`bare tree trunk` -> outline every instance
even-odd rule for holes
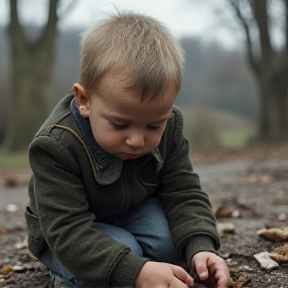
[[[57,33],[57,4],[58,0],[50,0],[49,15],[47,23],[39,37],[35,41],[28,40],[18,19],[17,0],[10,0],[10,21],[8,29],[10,44],[11,81],[12,103],[8,128],[5,138],[4,147],[11,151],[26,150],[36,132],[50,112],[52,93],[52,75],[55,56],[55,45]]]
[[[249,1],[254,14],[254,22],[258,29],[260,48],[259,53],[255,53],[257,39],[252,39],[250,34],[251,24],[254,25],[245,16],[240,7],[243,2],[236,0],[229,0],[229,2],[236,13],[236,15],[245,33],[246,37],[247,57],[252,70],[259,87],[259,96],[260,108],[258,136],[260,140],[282,140],[288,138],[288,115],[287,111],[288,93],[288,55],[287,42],[285,48],[281,51],[273,50],[271,45],[269,25],[267,10],[267,0],[257,0]],[[283,32],[287,41],[288,38],[288,27],[287,23],[288,15],[288,0],[283,0],[286,8],[286,12],[285,16],[286,26]]]
[[[265,140],[282,140],[287,139],[288,132],[287,105],[287,81],[284,72],[279,75],[275,74],[271,75],[270,79],[263,80],[260,86],[261,96],[260,114],[259,129],[259,138]]]

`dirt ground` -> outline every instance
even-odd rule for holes
[[[277,145],[258,145],[238,151],[225,151],[212,149],[203,151],[193,151],[191,156],[194,168],[200,175],[203,190],[209,194],[219,223],[219,230],[222,234],[221,239],[222,246],[220,251],[225,259],[230,269],[231,277],[237,284],[230,287],[239,288],[243,287],[260,288],[288,288],[288,251],[282,253],[284,262],[277,261],[279,266],[274,268],[263,268],[253,255],[265,251],[269,253],[276,247],[281,247],[288,243],[287,229],[288,225],[288,142]],[[26,245],[26,227],[24,217],[24,210],[28,201],[27,190],[27,185],[30,174],[29,170],[18,170],[16,171],[0,171],[0,287],[10,288],[39,287],[52,287],[45,269],[28,251]],[[276,238],[272,240],[259,236],[256,231],[263,229],[275,228],[280,234],[273,234]],[[227,230],[222,229],[226,224]]]

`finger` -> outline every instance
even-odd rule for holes
[[[201,261],[197,260],[199,261],[195,261],[195,268],[200,279],[201,280],[206,280],[208,278],[209,274],[207,267],[207,266],[206,262]]]
[[[171,288],[187,288],[190,286],[188,285],[175,277],[175,279],[170,283],[168,287]],[[192,283],[191,285],[193,285]]]
[[[212,266],[210,263],[209,270],[212,275],[214,274],[214,277],[217,283],[217,288],[223,288],[227,287],[228,283],[230,282],[230,278],[229,271],[228,267],[223,259],[219,259],[219,260],[212,264]]]
[[[172,265],[172,269],[174,276],[178,278],[180,280],[188,285],[193,285],[194,283],[194,281],[192,277],[182,268],[178,266],[174,265]]]
[[[191,275],[187,273],[187,276],[185,281],[183,282],[185,283],[190,287],[194,285],[194,280],[191,276]]]
[[[217,281],[217,286],[215,287],[220,288],[226,288],[230,281],[230,278],[229,271],[226,271],[226,273],[224,268],[224,270],[220,269],[221,270],[217,270],[215,274],[215,278]]]

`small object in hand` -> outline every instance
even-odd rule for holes
[[[207,288],[206,284],[202,283],[194,283],[193,285],[188,288]]]
[[[200,280],[198,275],[197,272],[192,270],[189,274],[194,280],[194,284],[190,285],[189,288],[208,288],[204,281],[202,281]]]

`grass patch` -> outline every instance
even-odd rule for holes
[[[253,129],[242,129],[244,130],[234,131],[224,131],[220,133],[219,134],[220,143],[221,147],[226,148],[242,148],[247,145],[250,140],[254,136],[255,132]]]
[[[27,168],[29,167],[29,163],[28,158],[26,153],[17,153],[13,154],[7,153],[1,153],[0,156],[0,169],[2,170],[6,169],[23,168]]]
[[[213,108],[201,107],[180,107],[184,117],[184,133],[190,141],[191,147],[196,148],[236,148],[241,148],[247,145],[250,139],[255,135],[256,131],[255,123],[249,119],[233,113]]]

